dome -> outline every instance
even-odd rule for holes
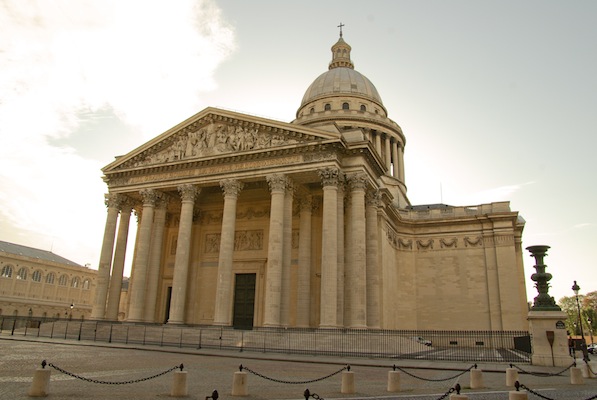
[[[377,90],[371,81],[359,72],[347,67],[336,67],[318,76],[306,91],[301,102],[301,106],[319,97],[330,95],[339,95],[344,94],[352,96],[363,96],[368,98],[373,101],[383,105],[381,98]]]

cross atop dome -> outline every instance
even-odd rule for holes
[[[337,26],[340,28],[340,37],[341,39],[343,35],[342,31],[342,27],[345,26],[343,23],[341,23]]]

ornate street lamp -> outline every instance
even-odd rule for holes
[[[580,306],[578,295],[580,288],[577,284],[576,280],[575,282],[574,280],[574,284],[572,287],[573,292],[575,293],[577,305],[578,313],[578,320],[580,327],[580,331],[582,339],[581,340],[581,349],[583,353],[583,360],[586,362],[590,361],[588,354],[587,347],[582,324]]]
[[[530,278],[536,283],[535,286],[538,292],[538,296],[534,298],[534,302],[531,311],[561,311],[561,309],[556,303],[554,298],[549,295],[549,280],[553,279],[550,273],[545,272],[546,266],[543,261],[545,256],[547,255],[547,250],[551,247],[544,245],[537,245],[533,246],[530,246],[526,248],[535,259],[535,263],[534,267],[537,271]]]

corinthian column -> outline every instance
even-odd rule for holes
[[[310,307],[311,287],[310,283],[311,275],[311,256],[312,200],[311,196],[304,196],[299,203],[300,210],[299,219],[299,248],[297,290],[297,310],[296,323],[297,327],[310,327]]]
[[[287,177],[284,175],[271,175],[266,177],[270,188],[271,194],[270,220],[268,244],[268,260],[266,277],[265,299],[264,326],[271,326],[275,327],[280,325],[280,310],[282,278],[283,238],[284,214],[284,200],[287,183]]]
[[[400,179],[399,172],[400,171],[398,155],[398,145],[396,141],[392,141],[392,150],[393,170],[393,177],[396,179]]]
[[[345,221],[344,217],[345,199],[345,178],[344,174],[340,173],[339,178],[337,200],[337,229],[338,233],[337,244],[337,257],[338,255],[337,265],[337,326],[340,327],[344,326],[344,293],[345,253]]]
[[[385,136],[385,163],[387,170],[387,174],[391,176],[391,139],[388,133]]]
[[[381,310],[380,303],[380,276],[378,262],[378,207],[380,203],[379,192],[376,191],[366,196],[366,285],[367,307],[367,324],[369,328],[381,328],[381,323],[380,314]]]
[[[92,319],[103,319],[105,315],[108,289],[114,244],[114,240],[119,210],[122,198],[119,194],[110,194],[106,196],[105,201],[108,211],[98,269],[96,290],[94,300],[91,316]]]
[[[109,293],[107,305],[106,316],[106,320],[117,320],[119,308],[125,259],[132,206],[131,201],[124,201],[121,207],[119,227],[114,257],[112,272],[110,280]]]
[[[399,179],[404,183],[405,179],[404,162],[404,145],[401,144],[403,143],[398,143],[398,154],[399,174]]]
[[[349,315],[349,327],[356,328],[367,328],[366,305],[366,243],[365,220],[365,202],[366,174],[355,174],[349,178],[351,201],[351,257],[350,270],[346,272],[346,285],[347,301],[346,308]]]
[[[243,187],[243,183],[237,180],[230,179],[221,181],[220,185],[224,193],[224,206],[221,233],[218,269],[218,276],[216,294],[214,324],[227,326],[232,324],[232,315],[233,259],[237,202],[238,196]]]
[[[321,284],[321,296],[320,327],[325,328],[333,328],[337,327],[337,302],[338,298],[337,287],[338,267],[337,242],[338,235],[337,226],[337,195],[340,171],[336,168],[326,168],[318,171],[322,180],[323,190],[323,200],[322,241]]]
[[[159,275],[163,245],[164,228],[165,229],[168,200],[167,194],[158,200],[154,218],[152,241],[147,276],[147,289],[144,313],[144,320],[147,322],[154,322],[155,320],[157,295],[158,291]]]
[[[292,249],[292,218],[293,204],[294,188],[290,179],[288,177],[287,184],[287,188],[284,199],[283,244],[282,274],[281,285],[280,320],[281,326],[289,326],[290,316],[291,267]]]
[[[183,324],[184,320],[187,284],[190,254],[193,214],[195,199],[201,190],[191,183],[177,187],[182,201],[178,235],[173,279],[168,324]]]
[[[137,241],[136,256],[134,262],[134,277],[131,290],[129,295],[130,299],[128,321],[135,322],[142,322],[146,290],[146,280],[151,240],[151,235],[155,204],[159,195],[154,189],[146,189],[140,191],[143,201],[143,207],[140,226]]]

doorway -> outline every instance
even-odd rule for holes
[[[233,313],[233,327],[236,329],[242,329],[249,330],[253,328],[255,298],[256,278],[256,274],[254,273],[235,274],[234,308]]]

